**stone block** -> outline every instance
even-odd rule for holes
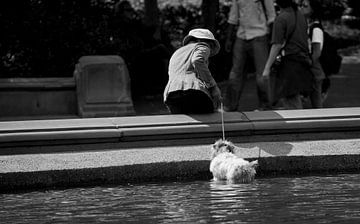
[[[106,117],[121,116],[134,115],[135,113],[131,96],[130,78],[127,67],[124,61],[120,56],[114,55],[106,55],[102,56],[84,56],[80,58],[74,72],[76,80],[78,104],[78,113],[80,117]]]

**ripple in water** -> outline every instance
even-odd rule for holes
[[[283,178],[257,179],[252,184],[230,184],[208,181],[162,183],[122,186],[82,188],[0,195],[2,208],[0,209],[1,223],[52,223],[56,222],[83,223],[116,222],[173,223],[177,222],[192,223],[254,223],[344,223],[360,223],[360,174],[345,174],[333,176],[316,176]]]

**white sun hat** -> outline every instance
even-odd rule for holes
[[[194,37],[200,39],[205,39],[212,40],[214,43],[213,49],[211,49],[211,54],[212,56],[217,54],[218,53],[220,49],[220,45],[218,41],[219,40],[216,40],[213,34],[210,30],[201,28],[196,28],[198,29],[193,29],[189,31],[188,35],[183,39],[183,45],[184,45],[188,44],[190,40]]]

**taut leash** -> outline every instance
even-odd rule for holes
[[[224,141],[225,139],[225,135],[224,120],[224,113],[223,102],[221,102],[221,115],[222,129],[222,137]]]

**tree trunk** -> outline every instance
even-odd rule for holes
[[[201,11],[202,9],[202,23],[204,27],[212,31],[213,32],[215,32],[216,26],[216,13],[218,12],[219,6],[219,0],[202,0]]]
[[[157,0],[146,0],[144,1],[145,5],[145,12],[144,23],[148,26],[155,26],[155,27],[159,25],[159,11],[158,4]]]

